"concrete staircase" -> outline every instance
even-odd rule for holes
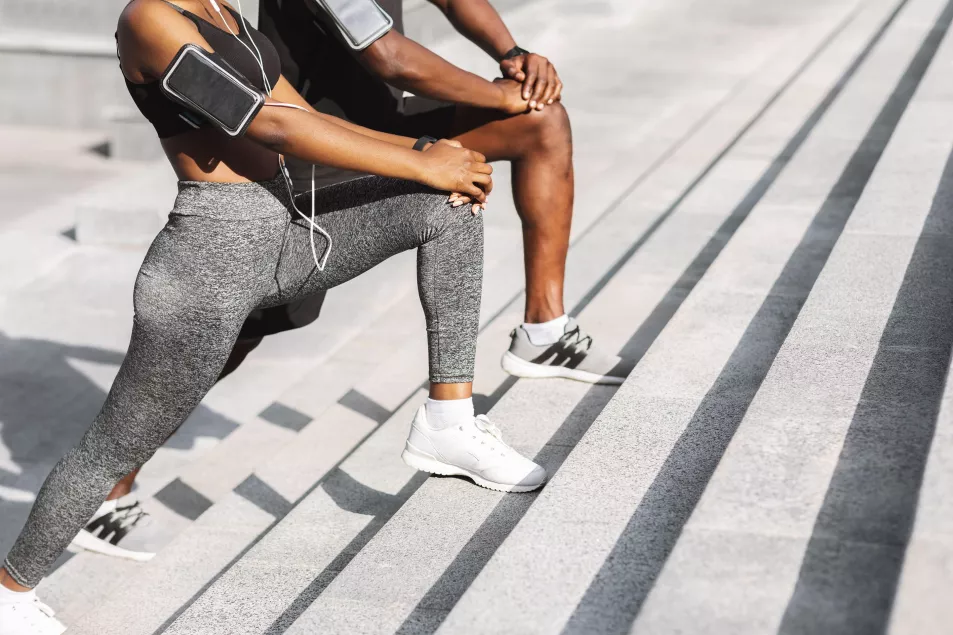
[[[950,152],[953,148],[953,36],[948,35],[953,5],[943,0],[850,0],[789,3],[744,1],[615,3],[541,0],[509,16],[519,40],[551,50],[571,92],[579,188],[566,291],[568,305],[602,345],[620,352],[634,370],[621,389],[557,381],[513,381],[496,364],[522,308],[520,233],[509,201],[490,206],[476,393],[511,443],[547,467],[552,481],[536,495],[501,495],[457,479],[429,478],[402,465],[398,455],[413,411],[425,394],[424,334],[408,258],[355,283],[343,306],[324,317],[319,351],[292,381],[250,391],[244,401],[219,405],[241,424],[216,445],[145,483],[160,525],[158,557],[144,565],[79,554],[65,562],[40,588],[75,634],[345,633],[941,633],[949,622],[953,542],[948,441],[953,433],[946,379],[953,339]],[[471,49],[449,40],[440,53],[463,62]],[[301,347],[309,329],[291,338]]]

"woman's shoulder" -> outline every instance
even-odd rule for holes
[[[156,27],[170,20],[182,19],[173,5],[163,0],[133,0],[126,5],[120,15],[117,27],[120,34],[125,33],[136,35],[141,35],[148,31],[154,31]]]

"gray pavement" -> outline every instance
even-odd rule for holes
[[[219,385],[143,471],[138,491],[156,520],[145,537],[161,553],[146,566],[82,553],[64,558],[41,590],[74,633],[755,633],[941,633],[949,623],[953,570],[948,366],[953,345],[948,155],[953,151],[951,6],[941,0],[709,0],[499,3],[518,40],[552,56],[567,86],[566,103],[573,121],[578,192],[566,292],[568,305],[603,346],[617,350],[635,371],[620,389],[557,381],[512,381],[500,371],[497,360],[522,310],[522,251],[505,168],[501,170],[487,222],[486,274],[475,386],[479,409],[489,411],[513,445],[543,463],[554,476],[542,492],[521,496],[484,491],[457,479],[429,479],[401,464],[398,453],[426,376],[425,339],[409,254],[331,293],[317,325],[266,340],[242,368]],[[95,151],[112,131],[0,127],[0,550],[8,549],[47,470],[92,420],[122,357],[131,327],[131,286],[151,229],[168,203],[172,180],[159,164],[105,158]],[[454,35],[429,3],[407,2],[409,32],[458,64],[491,76],[495,65]],[[10,29],[60,1],[0,2],[0,50]],[[101,37],[98,11],[76,27],[84,37]],[[70,29],[66,8],[46,30]]]

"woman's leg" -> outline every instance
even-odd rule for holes
[[[76,447],[69,451],[55,466],[42,487],[25,526],[4,563],[7,574],[21,587],[35,586],[121,478],[146,462],[195,408],[222,371],[244,319],[266,293],[271,282],[288,216],[252,221],[222,220],[175,214],[153,244],[141,268],[134,291],[135,317],[130,347],[99,415]],[[216,204],[214,196],[206,205]]]
[[[316,223],[332,236],[333,243],[324,271],[316,270],[311,248],[309,223],[299,218],[292,223],[283,251],[277,278],[280,295],[271,301],[283,303],[343,284],[400,252],[417,249],[418,288],[427,323],[431,382],[442,384],[467,384],[472,381],[481,294],[483,253],[483,218],[447,204],[447,196],[412,182],[378,177],[368,177],[317,190],[315,195]],[[318,257],[322,255],[328,243],[315,232],[314,239]],[[310,193],[298,196],[298,208],[310,211]]]
[[[401,251],[417,248],[418,289],[427,324],[430,371],[430,400],[417,412],[403,457],[413,467],[434,473],[464,475],[484,486],[505,491],[527,491],[538,488],[545,479],[545,471],[504,444],[497,429],[484,418],[473,417],[472,384],[481,295],[483,252],[483,216],[473,216],[467,207],[454,208],[447,204],[447,196],[410,182],[372,177],[318,190],[314,207],[322,212],[315,221],[332,236],[333,246],[323,273],[316,269],[313,262],[307,223],[295,223],[283,254],[278,278],[284,292],[294,297],[339,285]],[[325,238],[314,236],[319,256],[326,246]],[[310,195],[303,195],[298,202],[302,210],[310,207]]]

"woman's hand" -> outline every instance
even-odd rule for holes
[[[421,182],[437,189],[451,192],[450,202],[457,206],[477,200],[471,209],[474,214],[485,208],[487,197],[492,189],[492,166],[486,163],[485,156],[477,152],[463,148],[459,141],[443,139],[430,146],[421,154],[424,164]]]

